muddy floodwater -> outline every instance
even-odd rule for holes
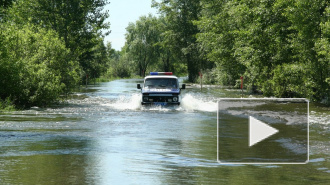
[[[28,110],[12,112],[0,112],[0,184],[94,184],[98,185],[117,184],[248,184],[330,184],[330,108],[318,104],[310,103],[309,113],[310,157],[309,164],[285,164],[245,165],[221,164],[217,162],[217,102],[218,98],[240,97],[240,91],[221,88],[204,88],[202,92],[199,88],[188,87],[182,94],[182,102],[180,106],[167,107],[151,106],[144,107],[140,105],[141,96],[136,88],[136,83],[143,83],[138,79],[120,80],[88,86],[73,94],[69,100],[58,106],[49,108],[42,108],[34,107]],[[231,152],[240,152],[239,146]],[[253,96],[244,95],[248,98]]]

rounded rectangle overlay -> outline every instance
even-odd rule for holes
[[[309,160],[309,101],[304,98],[222,98],[218,101],[217,124],[217,161],[222,164],[306,164]],[[268,135],[267,128],[271,130]],[[277,130],[277,132],[272,132],[272,130]]]

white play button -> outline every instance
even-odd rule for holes
[[[278,130],[258,120],[251,116],[249,116],[249,147],[250,147],[263,140],[273,135],[278,132]]]
[[[222,164],[306,164],[309,159],[309,124],[308,126],[309,100],[298,98],[289,99],[285,98],[221,98],[218,102],[217,121],[217,161]]]

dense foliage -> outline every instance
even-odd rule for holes
[[[0,92],[2,100],[3,99],[10,97],[15,104],[24,106],[39,105],[45,105],[54,102],[65,89],[76,84],[79,78],[78,73],[79,67],[75,61],[69,61],[70,53],[62,41],[58,39],[57,34],[51,30],[47,30],[27,24],[21,27],[14,25],[4,24],[2,28],[1,61],[1,79],[0,83],[1,87]]]
[[[126,41],[126,46],[127,44],[126,50],[129,54],[132,60],[136,61],[137,69],[142,77],[143,76],[148,66],[153,63],[157,61],[157,57],[158,51],[156,45],[158,41],[158,36],[160,35],[160,31],[157,27],[157,18],[150,16],[142,16],[135,24],[131,22],[127,28]]]
[[[189,81],[194,82],[200,72],[206,73],[206,80],[210,83],[237,86],[241,76],[244,77],[245,86],[248,90],[261,92],[268,96],[285,97],[305,97],[312,100],[329,102],[330,84],[330,3],[326,0],[317,0],[313,1],[305,0],[162,0],[153,2],[153,6],[159,9],[160,17],[142,17],[135,24],[131,23],[127,29],[127,41],[124,49],[128,55],[134,56],[128,60],[133,61],[134,66],[140,66],[144,61],[149,60],[143,68],[139,67],[140,72],[155,69],[185,71],[189,77]]]
[[[108,61],[106,49],[103,43],[103,38],[102,29],[106,29],[110,26],[104,22],[109,13],[102,11],[107,2],[106,0],[74,0],[70,1],[60,0],[14,0],[12,1],[1,1],[0,8],[0,26],[1,30],[0,35],[0,97],[2,105],[12,103],[19,107],[42,106],[48,105],[57,101],[61,95],[68,92],[87,76],[94,78],[98,77],[105,71],[105,67]]]
[[[304,97],[316,100],[320,100],[329,101],[330,89],[330,61],[328,55],[329,51],[329,1],[325,0],[318,0],[314,1],[304,0],[232,0],[227,1],[209,0],[202,0],[203,10],[200,19],[196,23],[200,31],[197,37],[199,44],[206,52],[207,59],[216,63],[218,69],[214,71],[218,76],[218,80],[223,84],[234,84],[236,79],[243,75],[248,88],[261,90],[265,95],[280,97]]]
[[[178,75],[188,75],[188,81],[196,82],[199,72],[203,72],[206,82],[227,85],[238,86],[240,77],[244,77],[244,88],[262,93],[267,96],[286,97],[304,97],[317,101],[330,102],[330,4],[328,0],[162,0],[153,0],[152,5],[160,11],[158,16],[142,16],[136,22],[128,24],[125,45],[120,52],[111,48],[111,42],[105,47],[103,37],[109,33],[101,30],[108,30],[109,24],[105,21],[109,14],[103,9],[108,0],[8,0],[0,2],[0,82],[0,105],[14,104],[23,107],[47,105],[57,101],[60,96],[88,78],[109,77],[129,77],[133,74],[143,76],[150,71],[172,71]]]

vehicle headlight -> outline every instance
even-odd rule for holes
[[[178,97],[173,97],[173,101],[176,102],[178,101]]]

